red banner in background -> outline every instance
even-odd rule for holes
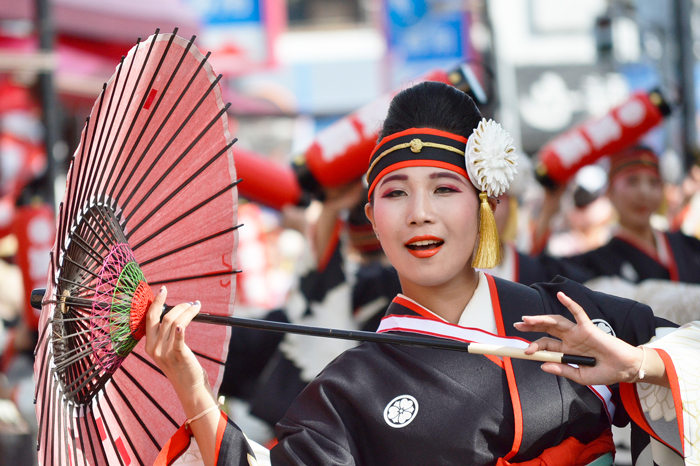
[[[11,231],[17,236],[18,248],[15,261],[22,271],[25,293],[25,318],[28,327],[35,331],[38,327],[40,310],[33,309],[30,303],[31,291],[36,288],[45,288],[47,283],[51,249],[53,245],[55,236],[55,216],[52,208],[46,204],[20,206],[22,207],[17,207]]]
[[[290,166],[269,159],[262,155],[233,145],[233,152],[237,176],[243,180],[237,187],[240,195],[249,200],[254,201],[275,209],[280,210],[286,205],[297,205],[302,198],[302,191],[294,172]]]
[[[627,101],[611,110],[603,117],[587,121],[558,136],[543,147],[538,154],[538,164],[536,171],[538,178],[544,185],[557,185],[566,183],[580,168],[593,163],[604,156],[614,154],[634,144],[641,137],[660,122],[670,111],[662,96],[656,91],[649,92],[639,92],[632,94]]]

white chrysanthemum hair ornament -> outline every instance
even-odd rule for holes
[[[387,174],[404,167],[419,166],[430,166],[450,170],[460,174],[469,179],[480,192],[480,236],[476,254],[472,263],[474,268],[492,268],[500,262],[500,245],[494,217],[488,201],[488,196],[498,196],[507,190],[516,172],[516,162],[517,156],[512,145],[512,138],[495,122],[483,119],[468,139],[452,133],[431,128],[412,128],[387,136],[380,141],[371,154],[369,168],[367,173],[368,197],[371,203],[372,193],[380,180]]]
[[[511,136],[497,123],[492,120],[482,119],[467,142],[466,153],[466,167],[471,181],[480,191],[480,215],[479,242],[472,266],[476,268],[493,268],[501,262],[501,250],[495,218],[488,201],[489,196],[497,197],[506,192],[517,171],[517,157]]]
[[[517,171],[517,155],[512,144],[513,140],[507,132],[499,124],[492,120],[484,118],[474,130],[472,135],[468,140],[466,152],[466,166],[472,182],[480,191],[484,192],[489,196],[497,197],[506,192]]]

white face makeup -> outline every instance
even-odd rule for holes
[[[469,180],[453,171],[431,167],[405,167],[392,172],[381,179],[373,193],[373,206],[367,206],[367,214],[380,238],[384,251],[399,274],[403,286],[412,285],[427,287],[446,285],[455,280],[461,280],[469,273],[473,273],[470,264],[478,232],[478,200],[475,189]]]

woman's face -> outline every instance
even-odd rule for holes
[[[609,189],[608,195],[619,216],[620,224],[624,227],[635,229],[648,228],[651,215],[658,210],[662,202],[663,194],[662,181],[655,172],[645,169],[632,169],[615,177]]]
[[[428,167],[406,167],[394,171],[382,178],[373,193],[373,205],[366,205],[366,213],[379,237],[383,249],[400,276],[404,290],[408,283],[425,287],[444,285],[453,280],[458,280],[472,271],[470,264],[478,232],[478,200],[474,187],[465,177],[450,170]]]

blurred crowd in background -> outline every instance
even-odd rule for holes
[[[501,200],[502,238],[525,256],[552,259],[595,251],[619,234],[619,218],[635,208],[653,230],[700,238],[700,172],[697,130],[700,95],[700,2],[689,0],[153,0],[0,0],[0,464],[33,464],[35,417],[33,403],[33,360],[38,314],[28,303],[31,289],[45,287],[54,231],[55,209],[62,196],[71,155],[78,148],[83,124],[104,84],[138,37],[147,37],[156,30],[197,37],[195,45],[207,52],[228,102],[231,131],[238,139],[233,153],[286,171],[319,148],[328,158],[369,137],[371,147],[392,93],[439,69],[474,98],[485,118],[494,118],[511,134],[522,162],[515,187]],[[361,210],[366,198],[360,178],[338,186],[307,188],[300,178],[301,194],[265,193],[266,187],[247,188],[244,175],[239,209],[240,234],[236,314],[317,325],[372,329],[399,287]],[[264,443],[274,439],[270,428],[285,406],[273,407],[264,400],[293,398],[300,388],[348,344],[323,342],[314,350],[300,337],[264,336],[253,331],[232,339],[231,354],[242,355],[224,382],[232,413],[259,426],[243,429]],[[640,208],[610,195],[616,154],[637,146],[657,165],[650,189],[660,194]],[[634,269],[622,279],[635,284],[645,281]],[[676,316],[698,319],[698,307]],[[365,132],[358,135],[356,120],[364,117]],[[667,279],[694,282],[672,274]]]

